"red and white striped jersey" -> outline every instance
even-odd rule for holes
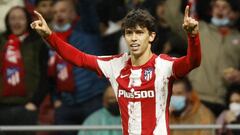
[[[121,115],[124,135],[168,135],[168,120],[166,116],[168,115],[168,109],[169,101],[171,93],[170,89],[173,78],[173,73],[172,69],[173,61],[168,60],[162,56],[153,55],[151,59],[145,64],[141,66],[132,66],[129,56],[127,54],[123,54],[118,57],[113,57],[109,60],[99,60],[97,61],[100,68],[103,73],[110,81],[113,88],[119,104]]]
[[[194,68],[200,65],[201,56],[199,36],[193,37],[189,37],[189,43],[188,52],[186,56],[179,58],[173,58],[163,54],[158,56],[154,55],[152,57],[148,62],[141,66],[132,66],[130,57],[127,53],[115,56],[103,57],[99,57],[87,54],[76,49],[66,43],[60,39],[54,33],[49,36],[47,40],[53,48],[55,48],[62,57],[72,63],[80,67],[84,67],[96,71],[100,75],[106,76],[109,80],[113,88],[119,104],[121,114],[123,131],[123,135],[170,135],[169,131],[168,116],[168,108],[170,100],[172,85],[173,80],[178,77],[182,77]]]

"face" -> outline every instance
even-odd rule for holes
[[[61,2],[57,2],[53,7],[54,16],[53,21],[54,23],[60,25],[58,26],[63,26],[63,25],[71,22],[72,20],[71,21],[72,9],[70,3],[66,1],[59,1]]]
[[[216,0],[218,1],[214,2],[212,10],[212,16],[220,19],[228,17],[229,13],[230,13],[231,9],[230,5],[225,1],[223,0]]]
[[[232,22],[236,22],[240,17],[240,12],[235,11],[231,10],[228,16],[228,17]]]
[[[180,82],[178,83],[173,84],[172,93],[172,95],[177,96],[187,96],[187,91],[185,86],[184,83]]]
[[[45,0],[43,1],[42,1],[38,4],[36,8],[37,10],[38,11],[39,11],[48,22],[52,20],[53,16],[53,10],[52,9],[53,5],[53,1],[51,0]]]
[[[137,5],[142,2],[139,0],[132,0],[132,3],[135,5]]]
[[[23,33],[27,31],[27,19],[25,14],[23,10],[19,8],[15,8],[17,9],[14,9],[10,12],[9,17],[9,21],[8,19],[10,26],[10,30],[11,28],[12,33],[18,36],[23,34]]]
[[[135,26],[137,27],[135,28],[127,28],[124,35],[130,51],[130,54],[137,57],[142,55],[146,52],[150,52],[151,50],[151,43],[154,39],[156,34],[153,32],[150,33],[146,27]]]
[[[240,114],[240,94],[236,92],[235,92],[231,94],[230,98],[230,102],[229,107],[230,111],[231,111],[237,116],[239,116]]]
[[[230,103],[239,103],[240,105],[240,95],[237,93],[233,93],[230,98]]]
[[[172,95],[170,103],[170,110],[175,116],[179,116],[184,110],[186,108],[188,96],[189,98],[190,96],[187,91],[184,83],[182,82],[177,82],[173,84],[172,93]]]
[[[158,4],[157,8],[156,9],[156,14],[158,18],[162,18],[164,16],[165,8],[165,4],[164,3],[162,4]]]

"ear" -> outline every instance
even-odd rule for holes
[[[149,41],[149,42],[153,42],[156,36],[156,32],[150,32]]]

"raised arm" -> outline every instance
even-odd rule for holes
[[[188,46],[187,55],[183,57],[179,58],[174,61],[173,68],[174,75],[178,78],[185,76],[185,75],[193,69],[199,66],[201,62],[201,52],[199,36],[199,22],[194,19],[190,17],[189,16],[189,6],[187,6],[185,10],[184,20],[183,27],[186,32],[187,32],[188,36]]]
[[[61,57],[62,57],[67,61],[79,67],[83,67],[96,71],[100,74],[101,73],[98,66],[97,61],[97,57],[92,55],[87,54],[73,47],[69,44],[65,42],[61,39],[54,33],[51,31],[41,14],[36,11],[34,11],[34,12],[38,18],[38,20],[34,21],[35,22],[31,23],[31,28],[36,30],[52,47],[52,48],[56,50]]]

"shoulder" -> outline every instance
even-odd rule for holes
[[[198,110],[202,113],[204,114],[205,112],[207,116],[207,114],[212,114],[212,112],[203,104],[201,102]]]
[[[206,120],[206,121],[213,122],[215,120],[215,116],[214,115],[211,111],[211,110],[207,108],[204,104],[201,103],[199,108],[198,111],[202,118]]]
[[[40,35],[35,32],[29,32],[29,35],[25,38],[27,39],[24,39],[23,43],[26,44],[28,44],[35,48],[38,48],[39,49],[43,47],[46,47],[46,45],[44,41]]]
[[[102,123],[103,120],[108,118],[108,114],[105,108],[102,108],[98,110],[93,113],[89,116],[87,118],[84,123],[84,125],[91,125],[98,124]]]
[[[159,57],[164,60],[170,61],[174,61],[178,58],[175,57],[172,57],[166,54],[160,54]]]
[[[104,56],[98,56],[98,60],[103,61],[118,61],[121,60],[119,61],[126,59],[130,58],[129,57],[127,53],[123,53],[123,54],[114,55]]]
[[[97,61],[99,67],[103,73],[107,78],[112,78],[116,79],[119,75],[122,69],[126,66],[129,59],[129,55],[126,53],[123,54],[111,56],[98,56]]]
[[[28,35],[24,40],[24,42],[35,44],[38,43],[43,43],[44,42],[41,36],[34,31],[30,31],[28,34]]]

